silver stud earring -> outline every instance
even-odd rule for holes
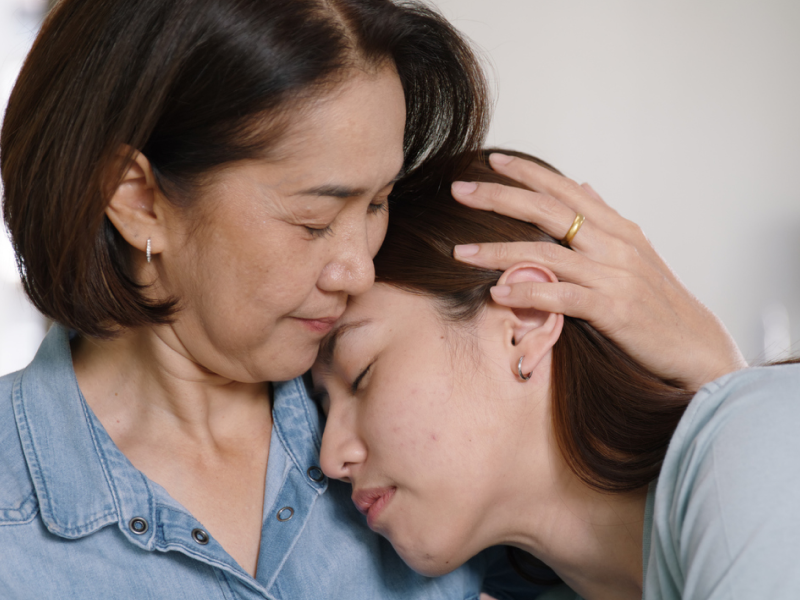
[[[522,369],[522,365],[524,357],[524,355],[520,357],[518,364],[518,374],[519,378],[523,381],[527,381],[531,378],[532,374],[532,372],[527,375],[527,376],[523,374]]]
[[[151,263],[151,239],[149,238],[147,239],[146,248],[146,257],[147,263]]]

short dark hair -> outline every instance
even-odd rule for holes
[[[281,116],[325,92],[352,66],[394,64],[406,94],[405,168],[410,183],[448,177],[464,152],[480,145],[488,122],[488,103],[484,78],[470,47],[443,17],[416,1],[359,0],[62,0],[46,19],[10,97],[0,140],[0,160],[5,191],[3,214],[12,239],[25,291],[37,308],[47,316],[86,335],[108,337],[123,327],[169,322],[176,310],[175,301],[149,301],[132,275],[129,246],[103,214],[117,179],[108,180],[123,143],[147,156],[160,187],[172,202],[187,206],[209,172],[235,161],[264,156],[282,138]]]

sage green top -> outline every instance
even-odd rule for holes
[[[656,486],[649,487],[643,543],[644,600],[696,600],[747,599],[794,600],[800,599],[800,364],[775,367],[755,368],[728,375],[704,387],[690,403],[673,436]],[[582,600],[566,586],[558,586],[539,596],[539,600]]]

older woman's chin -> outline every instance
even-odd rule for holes
[[[224,350],[215,347],[216,360],[205,362],[204,367],[222,377],[241,383],[250,383],[290,381],[309,371],[314,363],[319,349],[319,344],[314,340],[305,339],[286,346],[267,344],[259,348],[253,348],[231,352],[227,356]]]
[[[257,381],[266,381],[275,382],[288,381],[301,376],[310,370],[315,361],[318,350],[318,346],[312,348],[304,349],[298,349],[282,357],[274,358],[266,368],[259,369],[258,374]]]

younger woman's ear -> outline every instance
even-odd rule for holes
[[[163,236],[159,235],[162,225],[157,206],[157,186],[152,168],[147,158],[140,153],[123,144],[117,154],[119,161],[126,161],[122,176],[118,183],[113,189],[105,214],[124,239],[133,247],[143,252],[146,252],[147,240],[151,239],[151,254],[157,254],[163,250]]]
[[[506,322],[506,332],[510,362],[513,373],[518,375],[519,360],[523,356],[521,370],[526,376],[544,366],[542,362],[560,336],[563,326],[563,315],[539,310],[534,307],[524,308],[509,308],[510,314]],[[540,283],[556,283],[558,278],[546,267],[533,263],[518,263],[505,271],[498,281],[498,285],[510,285],[527,282]]]

